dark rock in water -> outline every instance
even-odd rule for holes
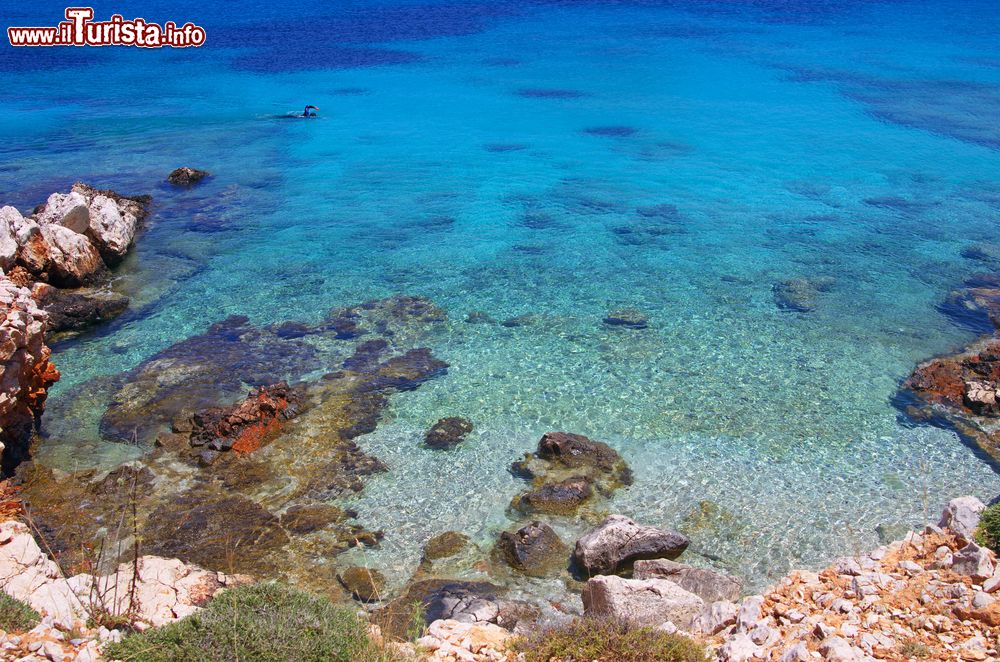
[[[279,525],[278,518],[250,499],[237,495],[203,499],[202,495],[190,493],[181,496],[174,502],[160,506],[150,515],[143,532],[144,552],[192,562],[210,569],[229,572],[243,572],[259,575],[266,566],[263,556],[288,544],[288,538]]]
[[[185,187],[194,185],[210,175],[207,171],[185,167],[181,167],[172,171],[167,177],[167,181],[173,185]]]
[[[385,299],[369,301],[357,306],[334,309],[328,315],[326,326],[345,339],[359,336],[369,332],[387,338],[403,338],[425,332],[432,326],[445,320],[446,316],[443,310],[436,306],[426,297],[396,296]]]
[[[341,508],[330,504],[320,503],[321,504],[301,505],[291,506],[280,518],[281,525],[286,531],[299,535],[304,535],[326,527],[332,524],[344,521],[346,514]]]
[[[829,278],[793,278],[776,283],[772,289],[776,305],[781,309],[799,312],[810,312],[815,310],[817,306],[817,300],[820,293],[827,292],[832,288],[833,280]]]
[[[425,435],[425,444],[432,449],[443,450],[452,449],[462,442],[473,429],[473,424],[465,418],[459,417],[447,417],[438,420]]]
[[[356,599],[362,602],[369,602],[378,601],[385,586],[385,578],[379,571],[363,567],[355,566],[344,571],[338,575],[338,579],[344,588]]]
[[[605,137],[629,137],[634,135],[639,131],[633,127],[625,126],[599,126],[595,127],[589,127],[584,130],[586,134]]]
[[[635,212],[641,217],[653,219],[667,219],[672,220],[679,219],[681,215],[679,210],[675,205],[667,203],[663,203],[654,205],[638,207]]]
[[[605,443],[592,440],[582,435],[562,432],[550,432],[543,435],[539,442],[536,454],[538,458],[569,469],[591,469],[606,473],[617,474],[618,480],[624,484],[630,484],[631,478],[630,473],[619,454]]]
[[[214,407],[198,412],[192,417],[191,446],[207,445],[210,450],[219,451],[253,452],[269,441],[278,431],[283,423],[297,415],[300,409],[300,394],[284,382],[251,390],[243,401],[228,407]]]
[[[49,316],[48,333],[55,333],[69,331],[81,331],[121,315],[127,308],[130,301],[128,297],[112,293],[93,290],[61,290],[45,284],[38,284],[32,289],[32,294]]]
[[[599,526],[579,539],[576,544],[574,558],[579,567],[591,575],[605,575],[629,570],[634,561],[642,559],[673,559],[680,555],[689,545],[689,540],[678,532],[640,525],[628,518],[620,515],[611,515]]]
[[[275,327],[274,332],[279,338],[286,339],[294,339],[304,337],[313,331],[308,325],[301,322],[291,321],[286,321]]]
[[[465,319],[465,322],[471,324],[492,324],[497,322],[490,315],[482,311],[471,311]]]
[[[431,538],[425,545],[423,558],[428,561],[432,561],[454,556],[470,545],[470,539],[464,534],[452,531],[448,531]]]
[[[498,623],[503,605],[501,597],[505,589],[490,583],[444,579],[428,579],[411,583],[403,594],[375,613],[373,620],[381,625],[384,636],[404,639],[412,625],[415,604],[421,606],[425,625],[439,619],[452,619],[467,623],[483,622]]]
[[[712,570],[675,562],[667,559],[652,559],[634,561],[633,579],[667,579],[701,598],[707,603],[719,601],[737,601],[742,591],[742,582],[725,574]]]
[[[648,325],[648,319],[642,311],[632,308],[623,308],[610,311],[604,319],[604,323],[610,326],[619,326],[634,329],[645,329]]]
[[[400,391],[412,390],[429,379],[444,373],[448,367],[447,363],[434,357],[430,349],[426,348],[419,348],[408,351],[404,355],[392,358],[378,366],[366,389],[373,390],[395,389]]]
[[[540,513],[562,515],[571,515],[593,495],[593,489],[590,482],[585,477],[577,476],[554,482],[544,482],[523,494],[514,497],[511,504],[514,509],[525,514]]]
[[[315,369],[316,349],[302,339],[282,339],[272,332],[249,325],[246,317],[234,316],[209,327],[206,333],[189,338],[161,351],[121,377],[122,384],[101,420],[101,434],[112,441],[149,443],[180,414],[189,414],[235,398],[244,392],[244,384],[271,384]]]
[[[582,435],[560,432],[551,432],[543,435],[534,454],[528,454],[521,460],[512,465],[512,472],[533,481],[529,491],[514,498],[511,506],[523,513],[538,512],[561,514],[570,514],[593,496],[595,492],[607,496],[620,487],[631,484],[632,476],[630,469],[617,452],[602,442],[592,440]]]
[[[513,317],[506,319],[501,322],[501,326],[508,328],[514,328],[531,325],[535,323],[540,319],[537,315],[530,313]]]
[[[209,467],[217,461],[221,454],[218,450],[208,449],[201,451],[198,455],[198,463],[200,466]]]
[[[345,370],[360,371],[368,370],[376,366],[379,362],[382,356],[388,348],[388,342],[381,338],[359,343],[353,355],[343,362],[342,366]]]
[[[534,521],[515,532],[501,532],[496,547],[497,553],[512,567],[528,576],[541,577],[566,566],[568,559],[567,549],[560,538],[550,526],[541,522]]]

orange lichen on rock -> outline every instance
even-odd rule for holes
[[[204,446],[213,451],[232,451],[241,454],[254,452],[275,437],[285,421],[298,414],[298,394],[283,382],[252,390],[244,400],[228,407],[215,407],[200,412],[193,417],[190,438],[191,445],[196,448]]]

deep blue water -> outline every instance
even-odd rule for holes
[[[989,267],[960,256],[969,242],[996,240],[1000,204],[1000,13],[992,2],[732,2],[242,3],[239,10],[192,2],[123,2],[95,7],[99,19],[113,13],[206,26],[208,45],[184,51],[0,48],[0,202],[27,210],[76,180],[156,197],[156,212],[117,284],[134,298],[133,311],[107,329],[56,348],[63,379],[53,391],[42,461],[67,468],[109,462],[129,451],[98,439],[95,425],[105,397],[96,391],[90,407],[59,408],[96,376],[113,374],[235,312],[259,322],[319,319],[330,308],[398,292],[429,296],[449,311],[449,331],[434,350],[452,365],[448,375],[394,400],[387,421],[360,443],[391,466],[357,499],[369,522],[390,532],[375,561],[407,573],[430,534],[457,528],[486,541],[507,524],[503,506],[519,485],[505,467],[550,428],[568,429],[611,442],[636,469],[637,485],[615,497],[614,508],[655,524],[675,525],[702,499],[711,499],[739,516],[739,532],[698,541],[699,546],[756,579],[873,545],[879,523],[918,524],[950,497],[969,492],[991,499],[1000,489],[998,476],[949,432],[907,424],[890,400],[915,363],[975,337],[937,307],[966,276]],[[464,414],[477,425],[472,439],[445,460],[417,443],[437,417]],[[797,276],[824,280],[815,311],[801,314],[776,307],[772,285]],[[56,24],[63,6],[47,2],[5,7],[7,25]],[[205,168],[216,176],[202,187],[176,192],[161,182],[179,164]],[[642,331],[607,328],[600,320],[618,306],[640,308],[651,321]],[[545,323],[515,328],[462,322],[474,310],[499,319],[534,313]],[[308,102],[323,108],[317,121],[282,119]]]

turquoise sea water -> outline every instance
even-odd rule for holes
[[[734,513],[737,525],[695,538],[695,547],[756,582],[876,544],[878,524],[918,525],[951,497],[970,492],[988,500],[1000,491],[1000,476],[948,431],[907,424],[890,400],[916,363],[975,337],[936,309],[951,288],[985,265],[960,257],[969,242],[996,239],[1000,209],[1000,14],[990,2],[807,3],[761,1],[698,3],[348,4],[286,8],[246,5],[240,16],[194,3],[125,2],[96,10],[206,25],[209,46],[186,51],[0,49],[0,201],[29,209],[74,181],[155,196],[156,211],[116,285],[133,297],[133,311],[108,327],[55,348],[63,378],[52,392],[40,461],[66,468],[112,463],[133,451],[96,435],[104,395],[95,390],[91,409],[59,407],[100,376],[115,374],[230,314],[246,314],[256,323],[320,319],[328,309],[395,293],[425,295],[446,309],[451,320],[433,350],[452,365],[447,375],[394,398],[380,429],[358,442],[390,466],[356,500],[366,524],[389,532],[373,559],[402,579],[414,568],[423,540],[453,528],[485,541],[510,524],[503,507],[522,485],[506,469],[548,429],[564,429],[604,440],[617,447],[636,472],[636,484],[615,496],[612,508],[652,524],[675,526],[705,498]],[[423,433],[439,416],[466,415],[477,429],[460,449],[443,455],[420,447]],[[798,276],[832,281],[808,314],[778,309],[771,286]],[[209,169],[215,178],[187,192],[160,183],[179,164]],[[616,329],[601,324],[608,310],[637,307],[650,318],[647,330]],[[5,10],[11,25],[55,24],[61,6]],[[475,310],[499,320],[531,313],[536,321],[516,328],[463,322]],[[306,122],[281,118],[309,102],[322,108],[321,118]],[[562,522],[568,536],[584,525]]]

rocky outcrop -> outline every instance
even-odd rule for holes
[[[28,604],[43,616],[50,616],[68,630],[98,611],[114,615],[127,615],[141,627],[159,626],[191,614],[223,588],[247,581],[244,577],[231,576],[186,565],[177,560],[144,555],[135,563],[123,563],[114,573],[104,576],[82,574],[66,577],[57,564],[42,552],[25,524],[12,520],[0,523],[0,588],[9,595]],[[135,579],[135,592],[131,591],[134,566],[138,569]]]
[[[746,598],[740,605],[726,602],[708,605],[692,624],[692,631],[705,636],[721,662],[767,659],[791,662],[820,659],[862,662],[878,659],[989,660],[998,658],[997,641],[1000,634],[1000,600],[996,597],[1000,582],[995,555],[952,530],[929,525],[922,533],[911,532],[900,540],[860,557],[841,559],[820,573],[793,571],[765,594]],[[975,526],[967,516],[974,510],[965,507],[974,503],[967,498],[952,501],[941,518],[966,532]]]
[[[932,424],[952,428],[966,440],[976,445],[1000,463],[1000,406],[997,399],[1000,386],[1000,333],[997,326],[1000,321],[1000,274],[979,274],[967,279],[964,289],[952,293],[940,308],[962,326],[979,329],[990,328],[991,332],[956,353],[935,358],[920,364],[903,384],[896,402],[912,418]]]
[[[26,288],[15,286],[7,276],[0,274],[0,396],[0,437],[3,471],[8,474],[21,462],[28,457],[31,438],[44,407],[48,388],[59,379],[59,373],[50,360],[51,353],[44,340],[47,316],[37,305]]]
[[[123,313],[127,308],[130,302],[129,298],[100,288],[91,289],[65,290],[54,287],[46,283],[36,283],[32,290],[33,296],[48,315],[48,330],[53,333],[68,331],[81,331],[113,319]]]
[[[592,575],[612,574],[630,569],[634,562],[641,559],[674,559],[688,547],[689,540],[678,532],[641,525],[622,515],[611,515],[599,526],[579,539],[575,545],[574,559],[582,571]]]
[[[704,605],[703,600],[696,595],[685,590],[669,580],[657,579],[625,579],[614,575],[608,576],[600,575],[589,579],[581,594],[586,616],[596,618],[603,618],[626,622],[635,626],[658,627],[668,622],[677,628],[687,630]]]
[[[286,383],[280,383],[252,389],[245,399],[231,406],[208,408],[197,413],[189,420],[183,417],[173,423],[172,430],[173,434],[188,434],[188,443],[202,464],[211,464],[219,454],[224,452],[249,453],[257,450],[277,434],[283,423],[297,415],[300,408],[300,394]]]
[[[491,623],[465,623],[448,619],[433,621],[416,643],[423,654],[420,658],[432,662],[450,662],[458,660],[473,662],[502,662],[516,658],[508,648],[508,644],[514,639],[514,635],[505,629]]]
[[[169,183],[179,187],[190,187],[208,177],[210,173],[206,171],[185,166],[176,169],[169,173],[167,180]]]
[[[82,183],[76,183],[69,193],[54,193],[27,218],[11,206],[0,208],[0,267],[19,285],[36,288],[36,294],[43,308],[52,314],[48,332],[79,331],[120,314],[128,306],[128,299],[95,286],[107,283],[110,268],[121,262],[133,243],[140,224],[148,213],[149,197],[126,197],[111,191],[95,189]],[[65,292],[54,288],[72,288]]]
[[[716,571],[663,559],[654,559],[650,560],[639,560],[634,563],[633,579],[668,579],[686,590],[699,596],[707,603],[722,601],[733,601],[739,598],[742,588],[741,581]]]
[[[438,420],[428,431],[425,436],[425,445],[430,448],[438,450],[446,450],[457,447],[473,429],[472,423],[463,417],[447,417]]]
[[[496,547],[496,552],[508,565],[528,576],[541,577],[566,566],[568,562],[568,550],[560,538],[550,526],[535,520],[514,532],[505,531],[500,534]]]
[[[41,281],[64,287],[75,287],[91,281],[105,270],[121,261],[131,246],[140,223],[148,213],[149,197],[126,197],[109,190],[99,190],[82,183],[76,183],[68,194],[54,193],[37,209],[32,217],[24,218],[13,207],[5,207],[3,215],[12,228],[19,247],[18,261]]]
[[[511,506],[522,513],[542,513],[570,515],[596,494],[607,496],[620,487],[631,484],[632,478],[631,471],[619,454],[605,443],[592,440],[582,435],[562,432],[549,432],[542,436],[535,453],[530,453],[511,467],[514,473],[532,480],[531,488],[526,492],[513,498]]]

